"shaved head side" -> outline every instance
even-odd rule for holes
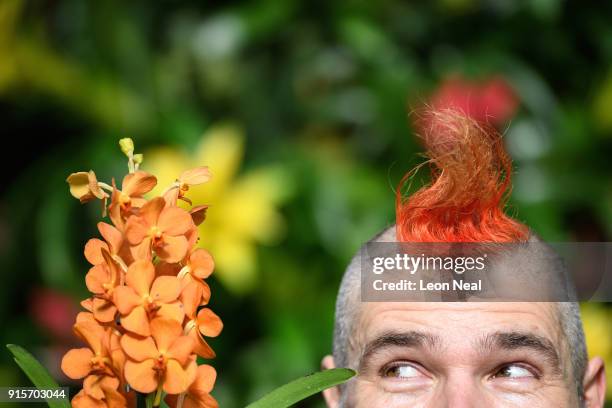
[[[353,323],[361,301],[360,296],[361,272],[361,257],[362,253],[365,249],[365,244],[352,259],[343,276],[336,301],[334,332],[333,349],[334,360],[339,367],[352,367],[348,359],[348,350],[354,347],[352,334],[353,330]],[[370,242],[395,242],[396,238],[396,228],[393,226],[386,229],[374,237]]]
[[[588,362],[588,356],[586,346],[586,342],[580,312],[580,308],[578,302],[557,302],[559,313],[561,328],[566,340],[568,347],[568,351],[571,357],[571,361],[573,378],[578,396],[582,399],[583,393],[583,379]]]

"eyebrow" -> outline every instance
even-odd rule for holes
[[[371,356],[385,349],[393,347],[418,348],[423,347],[428,347],[433,348],[439,345],[439,337],[428,333],[417,331],[409,331],[405,332],[386,332],[369,342],[365,347],[359,362],[359,369],[364,370],[367,366],[369,360]]]
[[[524,349],[531,350],[543,356],[557,372],[560,368],[560,360],[558,352],[551,341],[545,337],[530,333],[514,331],[508,332],[497,332],[486,335],[480,342],[481,349],[492,351],[497,349],[508,350],[517,350]]]
[[[560,369],[560,359],[556,349],[553,344],[549,339],[535,334],[516,331],[508,332],[497,332],[487,335],[479,341],[480,350],[484,351],[493,352],[497,350],[517,350],[524,349],[531,350],[543,356],[557,373]],[[432,349],[440,346],[440,338],[429,333],[417,331],[408,331],[406,332],[388,332],[384,333],[368,343],[365,347],[359,362],[359,370],[362,371],[366,369],[371,356],[385,349],[394,347],[417,348],[427,347]]]

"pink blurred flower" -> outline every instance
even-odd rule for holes
[[[35,288],[30,294],[30,313],[34,321],[41,327],[46,330],[57,339],[68,339],[72,337],[72,326],[78,311],[77,305],[70,297],[54,290],[43,288]]]
[[[503,77],[498,76],[479,82],[471,81],[459,76],[453,76],[446,79],[431,97],[430,104],[433,109],[455,108],[475,119],[483,122],[487,121],[494,125],[502,125],[514,115],[519,105],[518,97],[513,89]]]

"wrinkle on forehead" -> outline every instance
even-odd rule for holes
[[[558,313],[554,303],[502,303],[482,302],[465,303],[423,302],[389,303],[361,303],[358,311],[355,315],[354,325],[349,341],[349,360],[355,365],[366,344],[385,332],[419,328],[426,330],[441,337],[457,336],[459,332],[475,341],[484,335],[501,329],[529,331],[549,338],[554,345],[559,348],[561,356],[566,348]]]

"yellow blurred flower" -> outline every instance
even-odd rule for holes
[[[586,303],[581,305],[581,310],[586,339],[588,353],[589,357],[600,356],[605,360],[607,371],[612,367],[612,312],[610,309],[600,305]],[[607,386],[607,396],[608,400],[612,400],[612,382],[608,381]]]
[[[609,130],[612,129],[612,114],[610,111],[609,107],[612,102],[612,68],[608,73],[603,82],[599,84],[592,106],[595,123],[605,130]]]
[[[286,174],[280,167],[271,165],[238,174],[244,151],[244,134],[238,126],[231,124],[225,124],[210,128],[203,136],[198,146],[189,152],[169,147],[160,147],[145,152],[144,168],[157,175],[159,183],[152,194],[159,194],[168,186],[175,181],[184,170],[199,166],[208,166],[212,174],[211,180],[203,185],[191,187],[187,195],[192,201],[209,205],[205,221],[200,227],[201,245],[213,254],[217,268],[215,274],[226,287],[236,293],[245,293],[254,288],[257,276],[257,244],[272,244],[279,241],[284,231],[284,221],[277,207],[287,196],[287,183]]]

